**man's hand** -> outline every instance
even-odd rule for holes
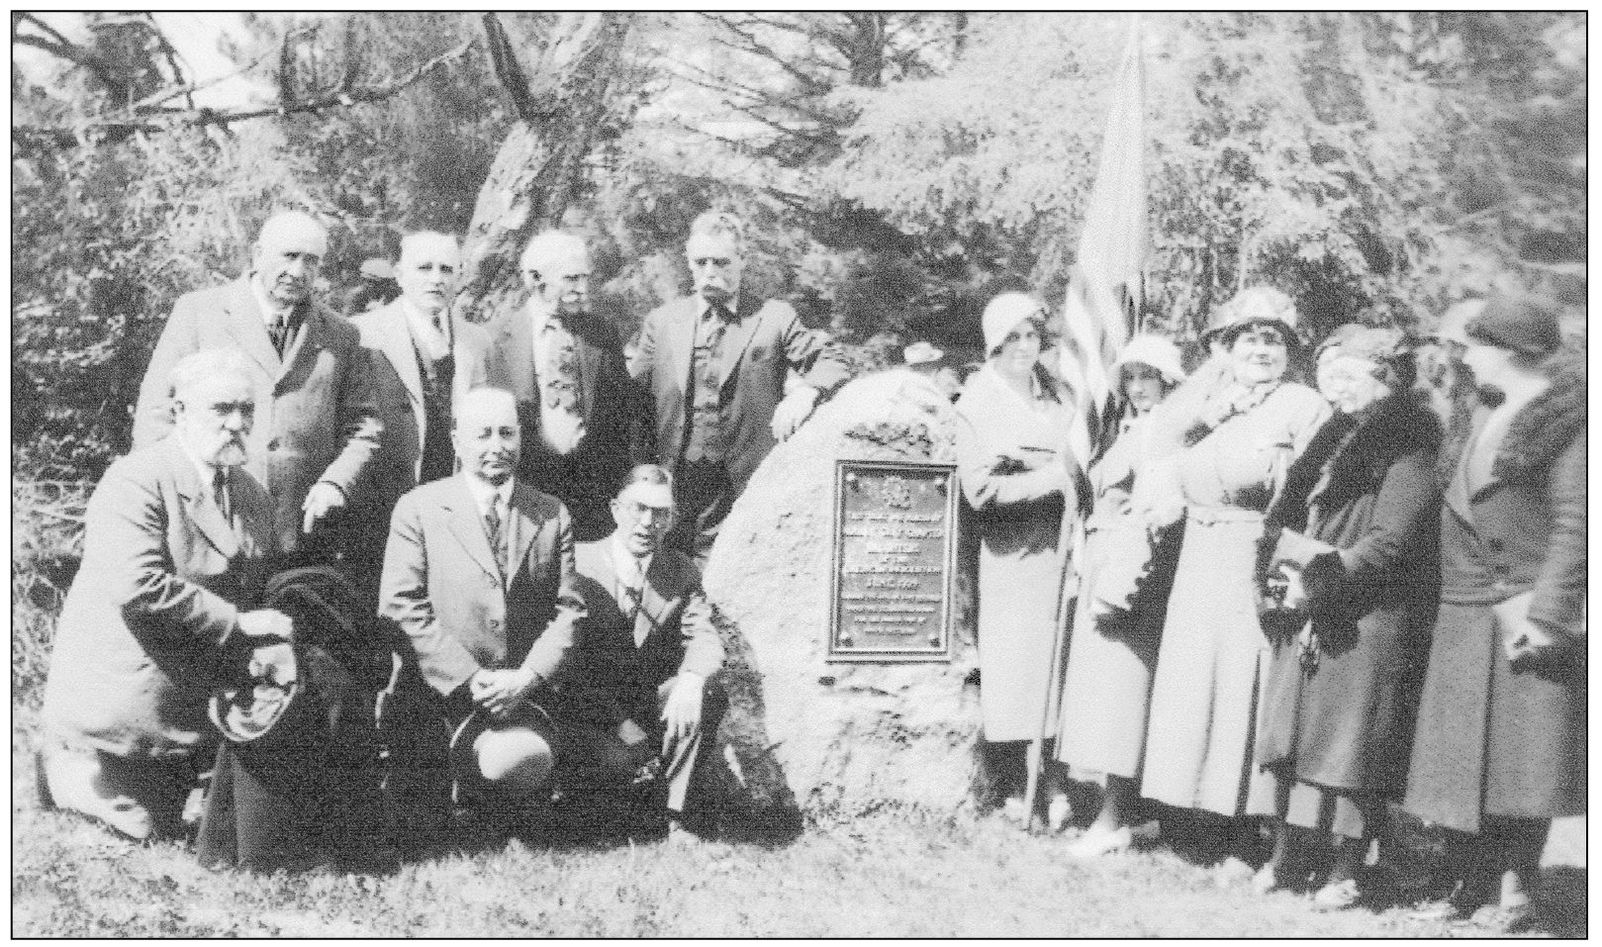
[[[239,618],[240,632],[254,644],[270,643],[274,641],[289,642],[293,641],[293,624],[289,615],[274,609],[259,609],[240,613]]]
[[[817,388],[802,384],[786,395],[776,407],[771,424],[771,432],[779,442],[788,439],[808,417],[819,399],[820,394]]]
[[[302,505],[303,515],[302,534],[309,534],[316,523],[330,513],[343,508],[346,504],[345,494],[337,487],[327,482],[318,482],[311,487]]]
[[[506,717],[519,707],[533,688],[534,677],[533,672],[520,668],[507,670],[479,670],[469,680],[469,692],[474,702],[486,710],[497,719]]]
[[[1560,643],[1556,635],[1532,621],[1524,619],[1508,631],[1503,640],[1503,646],[1510,663],[1517,669],[1529,665],[1539,665],[1544,663],[1558,652]]]
[[[689,673],[680,673],[664,705],[661,718],[665,724],[662,750],[665,755],[676,742],[688,738],[699,727],[701,719],[704,681],[700,676]]]

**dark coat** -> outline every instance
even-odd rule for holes
[[[729,449],[725,463],[731,485],[738,496],[756,468],[776,444],[770,428],[776,407],[783,397],[786,373],[794,368],[808,383],[827,395],[846,381],[850,371],[826,333],[806,328],[793,307],[782,301],[761,302],[748,293],[740,296],[735,320],[724,335],[723,390]],[[682,457],[686,430],[686,394],[689,390],[695,328],[700,310],[700,297],[687,296],[666,303],[644,317],[634,375],[645,387],[655,408],[657,458],[672,470]]]
[[[634,461],[645,458],[634,456],[631,420],[645,408],[626,367],[615,328],[596,313],[566,318],[563,323],[575,339],[579,365],[579,412],[585,424],[585,437],[571,454],[559,455],[547,447],[541,435],[541,388],[533,358],[532,322],[528,310],[521,306],[498,316],[485,327],[488,333],[487,384],[513,392],[523,433],[519,477],[522,481],[561,500],[573,518],[576,540],[588,541],[608,534],[613,526],[607,506]]]
[[[1435,416],[1405,395],[1394,397],[1359,424],[1344,416],[1329,420],[1287,474],[1286,488],[1269,514],[1270,534],[1281,528],[1276,545],[1285,559],[1302,566],[1309,586],[1311,627],[1317,643],[1316,662],[1302,663],[1302,643],[1294,637],[1276,642],[1266,692],[1258,762],[1288,778],[1339,791],[1397,795],[1405,776],[1416,696],[1438,589],[1437,533],[1439,493],[1433,474],[1441,433]]]
[[[1586,683],[1582,659],[1547,668],[1511,668],[1490,607],[1529,592],[1529,619],[1552,630],[1582,639],[1586,569],[1586,454],[1584,365],[1576,363],[1558,370],[1550,389],[1520,410],[1498,449],[1490,480],[1470,494],[1448,487],[1442,513],[1442,592],[1408,780],[1407,808],[1421,817],[1464,831],[1478,832],[1484,815],[1547,818],[1584,813],[1585,798]],[[1476,428],[1484,422],[1484,410],[1475,417]]]

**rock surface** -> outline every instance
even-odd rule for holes
[[[949,813],[968,803],[974,783],[979,722],[976,687],[966,682],[975,664],[971,561],[960,547],[955,607],[954,660],[951,664],[826,664],[834,470],[836,459],[952,461],[955,409],[925,377],[905,368],[887,370],[851,382],[763,462],[723,525],[705,574],[708,593],[733,627],[724,629],[730,657],[723,676],[732,701],[722,734],[748,791],[761,804],[797,805],[814,812],[837,808],[853,811],[889,800]]]

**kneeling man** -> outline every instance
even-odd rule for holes
[[[44,698],[45,745],[39,757],[45,802],[96,818],[123,834],[140,840],[181,835],[184,804],[217,739],[205,709],[213,687],[247,663],[257,641],[290,638],[290,619],[278,610],[246,610],[261,596],[264,557],[273,537],[273,502],[244,468],[256,405],[246,358],[234,349],[209,349],[187,355],[175,364],[164,387],[172,405],[173,436],[140,447],[109,466],[87,506],[84,556],[60,616]]]
[[[380,614],[395,621],[410,639],[423,679],[435,694],[435,708],[451,729],[456,756],[467,760],[468,773],[456,772],[458,782],[471,783],[495,815],[517,816],[537,802],[554,766],[555,731],[540,703],[546,701],[563,670],[585,605],[575,590],[574,549],[570,515],[558,500],[516,480],[521,436],[513,395],[501,389],[477,388],[458,401],[451,436],[461,472],[415,488],[400,498],[392,515],[381,584]]]
[[[590,608],[583,625],[579,676],[587,693],[602,709],[597,715],[610,744],[599,755],[644,770],[666,787],[664,799],[670,830],[681,829],[695,768],[710,750],[727,701],[720,688],[708,681],[722,666],[724,651],[695,564],[685,555],[662,545],[675,520],[672,477],[662,466],[647,464],[634,467],[609,507],[617,528],[608,538],[578,545],[579,588]]]

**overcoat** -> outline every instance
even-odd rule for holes
[[[1270,649],[1256,611],[1254,571],[1264,512],[1291,461],[1300,454],[1331,411],[1324,399],[1307,386],[1287,381],[1257,388],[1242,400],[1228,387],[1214,397],[1234,399],[1240,408],[1171,460],[1185,506],[1184,537],[1164,624],[1153,686],[1142,777],[1143,795],[1178,807],[1204,809],[1231,816],[1244,814],[1248,791],[1272,792],[1272,779],[1258,775],[1253,756],[1258,720],[1258,699]]]
[[[825,333],[805,327],[792,305],[778,300],[763,302],[745,293],[738,298],[734,321],[724,334],[721,370],[722,416],[729,448],[725,464],[734,495],[739,496],[757,466],[776,445],[770,427],[776,407],[783,397],[786,374],[792,369],[826,395],[848,380],[849,369]],[[639,353],[633,365],[634,378],[645,387],[654,410],[656,426],[655,448],[658,461],[673,471],[684,453],[695,328],[702,302],[698,296],[686,296],[666,303],[646,315],[640,334]]]
[[[274,533],[278,547],[287,554],[299,548],[305,496],[316,482],[329,482],[351,499],[379,447],[382,426],[373,389],[369,359],[356,330],[346,320],[309,303],[300,307],[301,327],[282,360],[275,350],[246,276],[224,286],[193,292],[180,297],[163,329],[142,383],[135,416],[134,443],[138,447],[164,437],[172,427],[169,375],[176,363],[187,354],[206,349],[233,348],[243,351],[253,366],[250,376],[255,395],[255,421],[248,442],[247,469],[275,500]]]
[[[1490,480],[1470,490],[1465,483],[1463,459],[1446,458],[1453,475],[1445,490],[1441,521],[1442,596],[1419,711],[1405,807],[1420,817],[1465,832],[1479,832],[1485,816],[1552,818],[1584,813],[1586,785],[1586,686],[1583,656],[1586,573],[1586,414],[1584,364],[1571,363],[1558,372],[1550,388],[1519,411],[1497,449]],[[1529,619],[1578,643],[1564,666],[1513,670],[1507,659],[1491,607],[1529,592]],[[1483,408],[1475,418],[1476,431],[1485,421]]]
[[[1018,394],[987,364],[970,377],[957,404],[956,454],[961,492],[972,507],[979,538],[978,587],[978,648],[981,666],[980,692],[984,737],[989,741],[1029,740],[1040,736],[1045,715],[1046,736],[1055,735],[1058,713],[1054,705],[1047,716],[1048,687],[1052,684],[1051,657],[1066,550],[1058,550],[1066,492],[1073,493],[1065,457],[1071,421],[1067,389],[1038,369],[1039,396],[1031,399]],[[1024,463],[1000,463],[1003,458],[1034,458]]]
[[[1130,501],[1137,469],[1149,452],[1152,429],[1149,415],[1124,420],[1115,439],[1087,473],[1094,499],[1085,527],[1083,561],[1075,564],[1080,574],[1080,589],[1072,629],[1064,689],[1058,757],[1078,770],[1132,778],[1139,777],[1145,741],[1151,684],[1178,548],[1179,528],[1169,528],[1154,542]],[[1089,603],[1098,599],[1116,606],[1119,610],[1092,620]]]
[[[485,327],[488,337],[487,383],[513,392],[523,433],[519,477],[524,482],[563,501],[573,519],[576,539],[585,542],[609,534],[612,526],[608,505],[634,461],[645,460],[640,447],[631,443],[631,421],[646,405],[629,376],[615,328],[596,312],[563,319],[575,342],[578,360],[578,410],[586,428],[583,439],[571,453],[562,456],[551,449],[541,435],[541,385],[533,351],[533,323],[526,307],[521,306],[495,316]]]
[[[205,705],[220,670],[223,648],[240,639],[238,612],[253,607],[262,589],[264,559],[271,547],[272,501],[248,473],[238,468],[229,477],[233,522],[224,519],[198,469],[175,439],[165,439],[112,462],[87,506],[83,562],[68,593],[58,624],[42,714],[48,737],[70,746],[125,756],[185,756],[213,742]]]
[[[1265,694],[1259,762],[1283,778],[1343,796],[1399,797],[1404,782],[1417,697],[1438,591],[1439,490],[1433,477],[1441,431],[1434,415],[1406,393],[1381,401],[1367,418],[1336,417],[1327,422],[1288,472],[1287,487],[1269,513],[1266,543],[1277,547],[1285,560],[1303,568],[1311,599],[1310,619],[1317,660],[1304,662],[1301,640],[1290,634],[1276,642]],[[1315,827],[1323,802],[1304,811],[1292,800],[1290,821]],[[1334,830],[1344,835],[1361,836],[1362,825],[1336,811]]]

